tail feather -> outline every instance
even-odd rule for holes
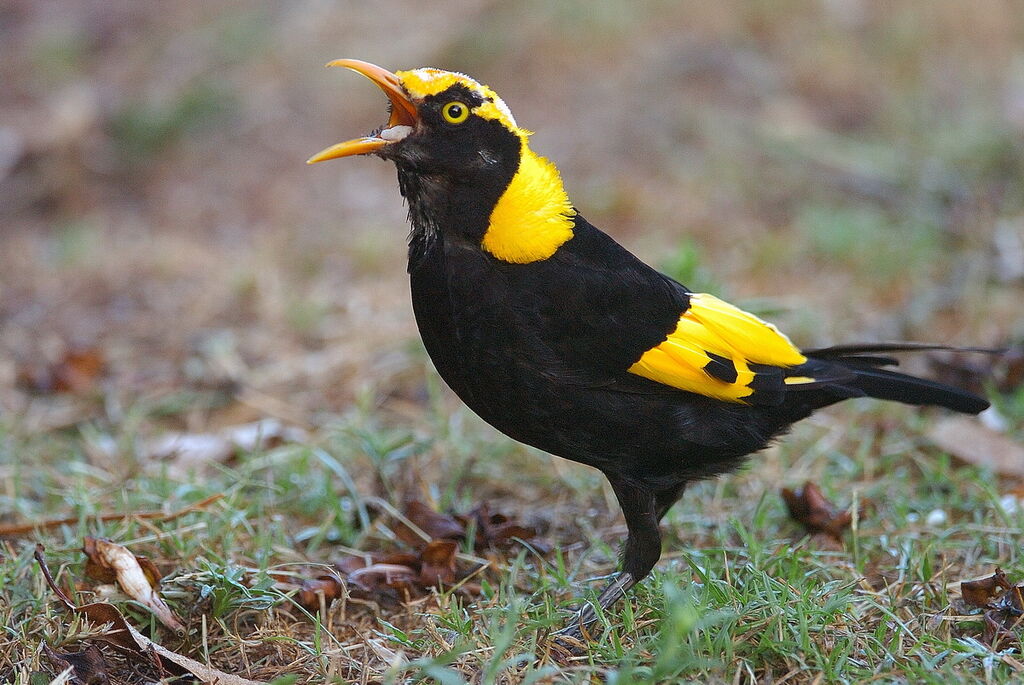
[[[855,379],[851,384],[871,397],[915,405],[939,406],[963,413],[976,414],[986,409],[990,406],[988,401],[972,393],[941,383],[886,369],[855,367]]]
[[[901,342],[887,342],[885,343],[848,344],[803,351],[808,356],[823,359],[846,357],[868,353],[915,351],[933,351],[944,350],[993,354],[1002,354],[1008,351],[1004,348],[963,347],[929,343]]]
[[[881,343],[860,345],[846,345],[820,349],[806,352],[808,357],[838,365],[852,372],[853,378],[840,384],[849,390],[857,390],[870,397],[915,405],[939,406],[963,413],[976,414],[991,406],[986,400],[970,392],[938,382],[878,367],[896,365],[898,361],[888,356],[878,356],[877,353],[952,349],[975,352],[998,353],[1002,350],[978,348],[957,348],[941,345],[910,343]]]

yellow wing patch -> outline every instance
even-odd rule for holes
[[[709,294],[690,294],[690,306],[680,318],[676,329],[660,344],[644,353],[640,359],[629,368],[630,372],[679,389],[726,401],[743,403],[745,398],[754,393],[753,383],[757,374],[750,364],[787,368],[804,364],[808,360],[788,338],[772,325]],[[725,380],[723,376],[731,377],[730,373],[714,372],[709,369],[717,366],[729,371],[729,363],[735,369],[735,380]],[[802,384],[813,380],[794,376],[787,384]]]

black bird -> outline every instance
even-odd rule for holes
[[[391,100],[388,124],[372,135],[331,146],[308,162],[369,153],[394,162],[411,223],[408,258],[414,313],[425,347],[442,378],[471,409],[509,437],[559,456],[595,467],[608,477],[629,526],[619,575],[600,592],[599,603],[605,610],[651,571],[661,554],[659,522],[690,482],[734,470],[800,419],[845,398],[866,396],[975,414],[989,406],[985,400],[960,389],[882,368],[896,364],[891,352],[933,348],[914,344],[853,345],[802,351],[772,325],[707,293],[695,293],[647,265],[587,221],[569,201],[556,167],[528,147],[529,132],[517,125],[508,107],[491,89],[460,73],[426,68],[394,73],[365,62],[343,58],[327,65],[347,67],[373,80]],[[587,603],[564,631],[578,637],[597,612]]]

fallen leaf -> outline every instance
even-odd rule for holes
[[[102,685],[110,682],[106,662],[101,651],[94,645],[89,645],[85,650],[78,652],[65,652],[54,650],[45,642],[42,643],[43,650],[47,657],[62,671],[70,667],[76,680],[85,685]]]
[[[1013,645],[1019,642],[1019,637],[1010,629],[1017,626],[1018,620],[1011,621],[1007,626],[1007,621],[995,611],[988,611],[984,615],[985,628],[981,639],[988,644],[994,649],[998,649]]]
[[[452,585],[456,579],[456,558],[457,546],[456,542],[449,540],[434,540],[425,547],[421,556],[421,564],[419,574],[419,582],[426,587]]]
[[[482,503],[469,514],[476,522],[478,534],[476,541],[477,550],[487,547],[510,547],[517,539],[524,540],[530,540],[536,536],[536,530],[522,525],[512,520],[500,513],[491,513],[487,503]]]
[[[92,623],[112,625],[110,630],[94,639],[101,639],[124,648],[144,660],[153,663],[156,667],[177,675],[191,674],[204,682],[222,685],[267,685],[262,682],[247,679],[212,668],[190,658],[167,649],[144,636],[128,623],[114,605],[103,603],[95,603],[79,606],[72,602],[54,580],[45,559],[45,548],[37,543],[34,556],[50,589],[68,610],[86,616]]]
[[[989,606],[992,599],[997,597],[1012,586],[1001,569],[997,567],[992,576],[974,580],[960,582],[961,595],[964,601],[975,606],[985,608]]]
[[[1010,587],[997,601],[995,607],[1016,617],[1024,616],[1024,596],[1022,593],[1024,586],[1020,584]]]
[[[811,535],[822,534],[834,541],[841,543],[845,532],[852,524],[852,512],[848,510],[840,512],[826,499],[818,486],[808,480],[803,487],[795,491],[787,488],[782,489],[781,494],[787,506],[790,516],[805,527]]]
[[[324,598],[325,605],[328,606],[344,593],[344,585],[338,577],[330,575],[321,575],[314,579],[303,580],[299,591],[296,596],[296,600],[302,607],[311,612],[317,612],[321,605],[320,596]]]
[[[433,540],[417,553],[399,552],[386,555],[377,554],[345,557],[335,564],[355,597],[378,599],[382,597],[401,600],[421,595],[428,590],[440,586],[451,586],[467,574],[459,574],[457,563],[457,542],[449,540]]]
[[[512,545],[516,539],[529,540],[536,536],[536,530],[520,524],[499,513],[492,513],[486,502],[480,504],[467,515],[453,515],[438,513],[422,502],[413,500],[406,504],[404,515],[433,540],[451,540],[460,541],[465,540],[469,526],[474,524],[476,532],[474,545],[478,552],[491,547],[507,547]],[[404,542],[413,547],[422,548],[428,541],[400,521],[394,528],[396,535]]]
[[[166,604],[157,592],[161,575],[152,562],[144,557],[138,557],[125,547],[105,539],[86,536],[83,551],[87,556],[86,572],[92,577],[107,583],[115,580],[125,593],[149,609],[164,625],[180,634],[186,633],[185,627]]]
[[[991,576],[961,582],[960,587],[962,599],[966,603],[983,609],[984,630],[982,639],[994,649],[998,649],[1020,644],[1020,638],[1016,630],[1022,627],[1024,619],[1024,583],[1012,584],[1001,569],[997,568]]]
[[[25,365],[17,370],[17,381],[20,386],[30,391],[42,394],[65,393],[83,394],[93,391],[97,386],[106,365],[103,353],[97,347],[70,347],[65,350],[62,357],[53,363],[42,366]]]
[[[355,598],[385,598],[403,600],[408,597],[421,595],[434,588],[454,586],[468,577],[472,571],[459,570],[459,542],[465,539],[467,527],[473,525],[477,531],[475,542],[478,549],[510,545],[517,539],[530,539],[536,534],[533,529],[520,525],[501,514],[491,513],[485,503],[477,507],[467,516],[440,514],[419,500],[411,500],[405,504],[403,515],[406,522],[400,520],[392,528],[398,537],[416,550],[395,552],[389,554],[375,553],[345,557],[334,564]],[[319,591],[329,600],[341,595],[342,589],[337,581],[320,578],[305,583],[299,588],[296,601],[311,611],[319,606]],[[462,583],[460,590],[469,593],[481,591],[478,586]]]
[[[433,540],[439,539],[460,540],[464,539],[466,534],[465,527],[457,521],[454,517],[436,512],[423,502],[416,500],[410,500],[404,507],[404,514],[410,522],[417,526]],[[413,547],[421,547],[428,542],[406,524],[398,522],[394,528],[395,534],[404,542]]]
[[[199,465],[226,461],[237,454],[276,447],[282,444],[305,441],[308,437],[302,429],[286,425],[275,419],[264,419],[256,422],[228,427],[214,433],[168,433],[145,442],[141,451],[147,459],[169,462],[172,470],[184,472]]]
[[[363,590],[369,592],[380,590],[383,585],[397,590],[414,588],[412,582],[418,578],[418,573],[413,567],[402,564],[394,564],[381,562],[372,564],[356,570],[348,575],[348,581]]]
[[[928,433],[929,439],[941,449],[958,459],[977,466],[988,468],[999,474],[1024,478],[1024,446],[1005,435],[983,425],[975,419],[966,417],[948,417],[934,424]]]
[[[114,606],[108,603],[100,602],[77,606],[63,592],[53,579],[43,555],[44,549],[40,543],[36,547],[35,557],[40,566],[46,581],[50,588],[68,609],[84,615],[92,622],[100,625],[109,624],[111,628],[98,638],[132,651],[139,651],[139,644],[132,638],[130,629],[124,618]]]
[[[212,683],[218,685],[268,685],[261,681],[255,681],[221,671],[183,655],[176,653],[145,637],[130,625],[126,624],[130,633],[142,650],[148,650],[154,652],[161,658],[171,662],[180,668],[190,673],[204,683]]]

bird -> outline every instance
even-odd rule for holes
[[[775,326],[709,293],[695,292],[649,266],[587,220],[570,200],[556,165],[531,149],[529,131],[519,126],[505,102],[489,87],[462,73],[428,67],[394,72],[362,60],[337,59],[326,66],[346,68],[369,78],[389,100],[388,122],[370,134],[330,146],[309,159],[308,164],[357,155],[372,155],[394,163],[409,217],[408,265],[413,313],[425,348],[441,378],[472,411],[513,440],[600,470],[608,480],[628,525],[618,572],[599,593],[595,603],[584,602],[559,633],[580,640],[596,620],[652,571],[663,552],[659,523],[691,482],[731,472],[815,411],[848,398],[867,397],[975,414],[989,407],[987,400],[956,387],[895,371],[893,353],[931,350],[946,346],[909,343],[854,344],[802,350]]]

